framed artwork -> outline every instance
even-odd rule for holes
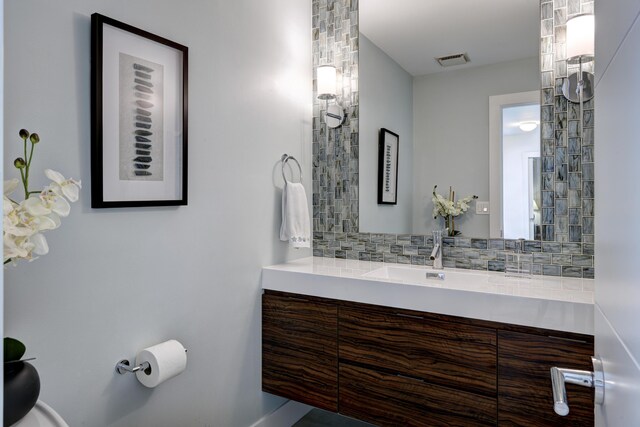
[[[397,204],[397,187],[398,163],[399,135],[385,128],[381,128],[379,134],[379,157],[378,172],[378,204],[389,204],[393,205]]]
[[[92,102],[91,181],[91,203],[93,208],[104,208],[187,205],[187,92],[188,48],[177,43],[99,14],[92,14],[92,67],[91,96]]]

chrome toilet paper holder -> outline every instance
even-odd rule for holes
[[[132,367],[130,362],[126,359],[122,359],[116,364],[115,369],[118,374],[123,375],[127,373],[135,373],[142,370],[145,374],[150,375],[151,373],[151,367],[149,362],[144,362],[137,366]],[[187,353],[188,349],[184,349],[185,353]]]
[[[151,372],[151,368],[149,362],[144,362],[137,366],[132,367],[128,359],[124,359],[119,361],[116,365],[115,369],[117,373],[123,375],[127,373],[135,373],[139,371],[144,371],[148,376]]]

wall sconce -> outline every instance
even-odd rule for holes
[[[326,101],[326,105],[325,122],[329,128],[336,128],[342,125],[344,118],[344,111],[337,103],[329,105],[329,100],[336,99],[336,67],[329,65],[325,65],[317,67],[317,88],[318,98]]]
[[[570,101],[576,103],[590,100],[594,94],[594,77],[592,73],[582,70],[582,65],[594,60],[594,14],[581,14],[570,18],[566,23],[566,42],[567,64],[579,64],[579,72],[570,74],[563,83],[562,90],[565,97]]]

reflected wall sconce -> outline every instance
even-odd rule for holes
[[[341,106],[337,103],[329,105],[329,101],[337,98],[336,67],[329,65],[326,65],[317,67],[317,88],[318,98],[326,101],[326,105],[325,122],[329,128],[336,128],[342,125],[344,121],[344,112]]]
[[[566,23],[566,51],[568,64],[579,64],[579,72],[570,74],[565,80],[562,87],[563,95],[570,101],[575,103],[587,101],[594,97],[594,74],[582,70],[583,64],[590,62],[594,60],[594,37],[595,31],[594,18],[594,14],[581,14],[568,19]]]

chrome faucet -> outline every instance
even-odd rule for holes
[[[441,270],[443,269],[442,256],[442,230],[433,230],[433,249],[430,258],[433,262],[433,268]]]

